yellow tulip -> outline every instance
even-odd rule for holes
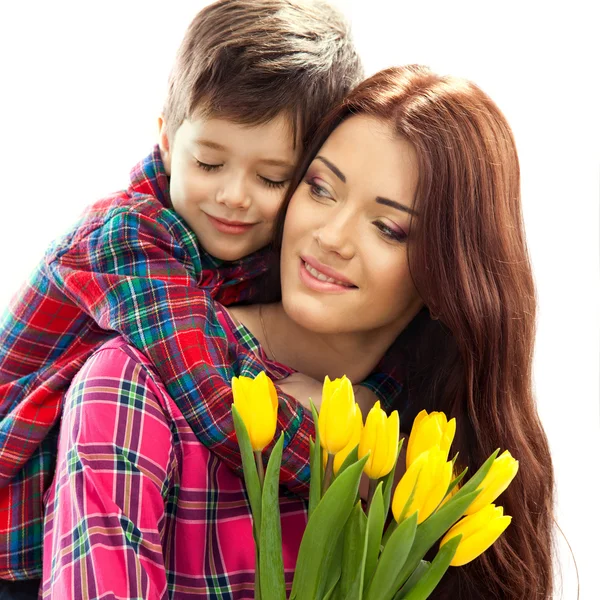
[[[466,515],[472,515],[491,503],[507,488],[516,475],[519,465],[518,461],[513,458],[507,449],[503,454],[496,458],[485,478],[477,489],[482,490],[465,512]]]
[[[254,379],[244,376],[234,377],[232,381],[232,388],[235,405],[247,429],[252,447],[255,452],[263,450],[272,440],[276,429],[278,404],[277,393],[273,383],[263,371]]]
[[[356,416],[357,407],[351,382],[346,376],[331,381],[326,375],[323,387],[322,398],[318,422],[321,445],[329,454],[336,454],[348,444],[353,431],[352,427]]]
[[[435,446],[437,446],[444,451],[447,459],[452,442],[454,438],[456,427],[456,421],[454,418],[448,421],[446,415],[442,412],[433,412],[428,414],[426,410],[422,410],[416,417],[414,421],[408,442],[406,463],[408,469],[422,452],[426,451]]]
[[[397,458],[399,439],[399,417],[397,411],[393,411],[389,417],[380,407],[380,403],[378,400],[369,412],[361,434],[358,452],[359,459],[364,457],[370,450],[370,455],[365,465],[364,471],[370,479],[378,479],[388,474],[393,467]]]
[[[503,507],[497,507],[493,504],[489,504],[470,516],[465,517],[451,528],[442,539],[440,547],[457,535],[462,534],[456,553],[450,564],[454,566],[461,566],[475,559],[494,543],[510,524],[512,517],[503,515]]]
[[[360,408],[357,403],[356,407],[356,411],[351,434],[350,440],[346,446],[335,455],[333,466],[334,475],[337,474],[344,461],[352,450],[359,444],[362,430],[363,428],[363,423],[362,414]],[[324,453],[324,459],[326,456]]]
[[[407,470],[398,484],[394,493],[392,504],[392,511],[397,522],[404,513],[403,520],[418,511],[418,523],[422,522],[431,515],[438,506],[446,493],[452,477],[452,461],[446,462],[446,453],[437,446],[420,454]],[[415,494],[408,505],[413,489]]]

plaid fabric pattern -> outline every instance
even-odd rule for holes
[[[55,480],[46,502],[42,598],[64,600],[99,597],[148,599],[189,598],[234,600],[253,598],[255,560],[250,509],[243,483],[218,457],[201,444],[146,358],[120,338],[107,343],[89,360],[74,381],[65,401]],[[221,395],[228,409],[231,400],[230,381],[233,372],[223,352],[229,347],[240,373],[254,375],[264,368],[275,381],[287,373],[256,358],[240,338],[224,340],[218,323],[212,319],[205,349],[206,377],[200,385],[208,393]],[[286,581],[290,590],[299,545],[306,522],[305,501],[287,494],[281,497],[282,533]]]
[[[61,415],[63,394],[90,355],[109,339],[119,334],[148,356],[197,438],[234,469],[239,463],[230,415],[219,394],[202,396],[196,384],[206,376],[204,349],[206,324],[204,306],[206,293],[225,305],[257,299],[261,277],[270,266],[267,253],[258,253],[234,263],[221,262],[200,249],[193,233],[171,208],[168,187],[169,183],[157,148],[132,170],[128,189],[93,204],[69,233],[52,245],[26,285],[22,288],[0,319],[0,579],[25,579],[41,575],[42,524],[42,499],[52,479],[56,454],[57,424]],[[282,427],[293,436],[283,455],[285,482],[292,489],[301,489],[308,479],[304,458],[308,451],[306,440],[313,428],[311,416],[300,409],[289,412],[289,421]],[[386,371],[373,375],[365,384],[377,394],[385,406],[391,406],[401,387],[392,367],[386,366]]]

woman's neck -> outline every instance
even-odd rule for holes
[[[373,370],[397,336],[397,332],[382,329],[375,331],[346,334],[322,334],[307,330],[291,320],[285,312],[281,303],[234,307],[228,309],[234,318],[246,326],[259,341],[263,349],[271,359],[292,368],[297,371],[320,381],[327,375],[332,379],[346,374],[351,381],[358,383],[365,379]]]

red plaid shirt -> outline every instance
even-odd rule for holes
[[[92,205],[70,232],[51,246],[37,270],[12,302],[0,322],[0,579],[21,579],[41,574],[42,500],[53,475],[62,398],[77,372],[96,349],[117,333],[148,356],[197,438],[234,469],[240,462],[228,406],[218,394],[208,399],[199,395],[197,384],[204,374],[203,348],[205,316],[199,308],[207,292],[225,305],[256,298],[257,282],[268,269],[268,256],[263,251],[232,264],[219,261],[199,248],[196,237],[170,206],[168,180],[157,148],[132,170],[130,187]],[[292,433],[301,430],[308,435],[292,437],[284,452],[284,479],[291,489],[300,489],[307,483],[307,438],[313,430],[312,418],[299,407],[282,426]],[[401,387],[391,371],[370,377],[369,386],[389,407]]]

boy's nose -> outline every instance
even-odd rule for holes
[[[236,210],[245,210],[251,205],[251,199],[246,187],[242,181],[229,180],[217,194],[217,202],[224,205],[228,208]]]

